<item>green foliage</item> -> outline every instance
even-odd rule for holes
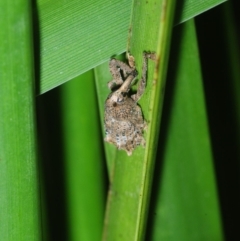
[[[37,5],[36,15],[39,19],[40,53],[40,82],[38,88],[38,93],[43,93],[107,61],[111,56],[120,54],[126,51],[126,42],[130,25],[132,1],[125,0],[117,1],[111,1],[105,0],[97,1],[93,0],[85,1],[72,0],[66,1],[62,0],[57,2],[49,0],[38,0]],[[177,23],[186,21],[188,19],[199,14],[224,1],[225,0],[217,0],[201,1],[200,4],[198,0],[192,1],[180,1],[176,11]]]
[[[102,232],[105,203],[105,194],[103,170],[104,165],[104,161],[101,141],[102,137],[99,124],[98,109],[96,98],[94,77],[93,72],[89,71],[70,82],[60,87],[62,104],[62,109],[66,111],[62,112],[63,126],[65,167],[67,198],[68,215],[70,235],[70,240],[98,240]],[[79,143],[86,143],[80,146]],[[92,230],[94,226],[94,233]]]
[[[33,65],[32,31],[31,26],[31,8],[28,1],[19,0],[21,1],[0,1],[0,14],[1,18],[0,37],[0,127],[0,225],[1,240],[17,240],[21,241],[32,240],[41,240],[40,206],[37,169],[36,133],[35,112],[35,101]]]
[[[161,153],[157,158],[155,181],[159,185],[153,191],[158,194],[155,197],[158,201],[152,211],[157,215],[150,215],[154,228],[149,227],[152,231],[152,240],[223,240],[219,211],[218,198],[216,190],[215,179],[213,168],[213,158],[212,154],[205,108],[201,73],[194,21],[191,20],[186,23],[174,29],[173,40],[170,59],[170,65],[168,71],[166,94],[168,97],[164,105],[162,129],[164,134],[160,140],[160,144],[165,146],[160,147]],[[162,175],[159,176],[161,170]]]
[[[31,8],[26,1],[1,1],[0,6],[0,140],[0,232],[3,240],[42,240],[41,230],[42,226],[44,240],[102,240],[224,240],[224,236],[230,240],[234,240],[234,234],[238,234],[237,220],[240,213],[238,206],[239,170],[235,160],[239,157],[239,93],[239,48],[231,4],[222,4],[221,11],[202,14],[196,21],[188,20],[220,4],[225,0],[193,1],[188,0],[178,1],[171,0],[147,1],[75,1],[63,1],[38,0],[34,9],[35,55],[36,87],[38,103],[38,130],[35,125],[35,106],[33,82],[33,62],[31,19]],[[157,62],[149,60],[147,88],[139,103],[148,122],[148,129],[145,133],[146,148],[138,147],[129,158],[124,151],[119,151],[112,145],[103,142],[104,135],[103,122],[104,102],[109,93],[107,82],[111,80],[108,67],[109,58],[130,51],[135,57],[140,79],[143,51],[154,51],[157,55]],[[42,225],[40,219],[37,155],[40,159]],[[36,149],[36,132],[38,131],[39,153]],[[107,176],[110,184],[106,204]],[[54,90],[49,90],[70,80],[70,82]],[[211,48],[205,47],[212,42]],[[124,59],[123,55],[116,57]]]

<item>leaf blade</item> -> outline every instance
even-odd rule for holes
[[[70,239],[73,240],[98,240],[101,236],[103,223],[105,200],[104,175],[104,167],[103,162],[104,160],[102,148],[102,136],[100,132],[100,127],[98,119],[98,112],[93,75],[93,71],[89,71],[70,82],[60,87],[61,94],[63,115],[63,127],[65,162],[65,168],[67,192],[67,201]]]
[[[0,30],[0,86],[1,84],[0,93],[1,98],[0,105],[0,114],[1,118],[0,123],[0,151],[1,155],[0,159],[0,171],[1,185],[0,189],[1,203],[0,227],[1,237],[4,240],[41,240],[41,224],[40,205],[38,175],[36,139],[35,106],[34,75],[32,39],[31,12],[31,8],[30,1],[19,0],[21,1],[1,1],[0,6],[1,25]]]
[[[96,1],[92,0],[84,3],[76,0],[72,0],[67,3],[64,1],[53,2],[50,0],[38,0],[37,5],[39,13],[40,55],[40,81],[37,86],[39,95],[67,81],[72,79],[85,72],[109,60],[109,56],[117,55],[126,51],[126,43],[130,20],[131,12],[132,2],[126,0],[110,2],[106,0]],[[201,1],[201,4],[198,0],[193,1],[185,0],[182,7],[177,8],[178,12],[177,22],[182,22],[218,4],[223,2],[223,0],[217,0]]]
[[[151,228],[149,224],[149,231],[152,236],[152,240],[173,240],[177,239],[182,240],[201,240],[205,239],[216,240],[223,240],[222,230],[215,176],[213,166],[213,160],[204,100],[204,96],[196,37],[193,20],[175,28],[174,40],[171,58],[168,78],[170,84],[166,89],[166,97],[165,108],[163,114],[163,124],[161,128],[166,132],[160,138],[160,142],[162,153],[157,159],[157,163],[162,163],[156,167],[158,169],[155,181],[155,190],[158,194],[154,197],[156,206],[152,209],[151,216]],[[161,167],[161,176],[159,173]]]

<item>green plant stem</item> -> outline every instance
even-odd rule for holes
[[[168,55],[175,3],[175,1],[134,1],[128,50],[135,57],[137,69],[141,77],[142,55],[144,51],[150,51],[155,52],[157,57],[156,62],[149,60],[147,87],[143,96],[139,102],[142,108],[144,116],[148,123],[148,129],[146,132],[146,148],[139,147],[134,151],[132,156],[128,157],[124,151],[118,151],[116,156],[112,178],[112,184],[109,191],[107,211],[105,218],[105,227],[103,236],[103,240],[144,240],[151,186],[157,144],[164,85],[168,59]]]

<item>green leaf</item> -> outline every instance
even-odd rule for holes
[[[126,0],[110,2],[106,0],[98,1],[93,0],[87,1],[82,1],[72,0],[67,2],[63,1],[54,2],[53,1],[38,1],[41,43],[41,68],[40,93],[43,93],[81,74],[106,61],[111,55],[123,52],[125,48],[129,25],[131,9],[131,1]]]
[[[191,20],[186,23],[174,29],[173,39],[168,74],[163,115],[163,122],[161,128],[161,133],[159,147],[160,152],[156,162],[156,167],[154,183],[153,202],[150,218],[149,231],[151,234],[151,240],[180,240],[193,241],[202,240],[223,240],[220,214],[213,165],[213,158],[211,149],[202,82],[201,72],[194,22]]]
[[[98,0],[100,1],[90,0],[85,2],[76,0],[63,1],[38,0],[35,15],[38,16],[40,43],[40,82],[38,86],[38,94],[43,93],[107,61],[111,56],[120,54],[126,51],[127,44],[126,44],[128,32],[130,27],[131,8],[132,2],[127,0],[117,1]],[[178,4],[177,13],[177,22],[182,22],[224,1],[223,0],[195,1],[186,0]]]
[[[103,224],[105,203],[104,172],[104,162],[102,146],[102,135],[100,129],[98,113],[98,109],[93,75],[93,71],[89,71],[70,82],[60,87],[62,103],[63,131],[64,142],[66,184],[67,190],[67,200],[70,240],[98,240],[101,236]]]
[[[0,231],[2,240],[17,240],[21,241],[32,240],[41,240],[40,203],[37,163],[35,109],[34,73],[33,68],[32,28],[31,9],[30,1],[21,0],[7,1],[0,1],[0,68],[0,100],[0,172]]]

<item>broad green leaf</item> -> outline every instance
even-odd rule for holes
[[[40,50],[40,59],[36,61],[40,63],[40,81],[37,86],[37,90],[38,94],[43,93],[107,61],[111,56],[126,52],[127,43],[127,37],[130,26],[130,22],[132,1],[125,0],[117,1],[112,1],[102,0],[96,1],[92,0],[86,1],[71,0],[67,1],[62,0],[58,1],[44,0],[38,0],[35,12],[35,16],[37,20],[35,25],[37,36],[41,38],[37,41],[41,44],[36,48]],[[178,2],[177,13],[177,22],[182,22],[224,1],[225,0],[194,1],[186,0]]]
[[[36,138],[35,109],[34,73],[33,56],[31,6],[30,1],[22,0],[7,1],[3,0],[0,3],[0,81],[0,182],[0,226],[1,240],[16,240],[20,241],[33,240],[41,240],[40,202],[38,176]]]
[[[93,71],[89,71],[70,82],[61,86],[62,113],[63,123],[63,138],[65,158],[65,169],[67,193],[67,205],[69,225],[69,240],[99,240],[101,236],[103,224],[105,203],[104,176],[103,177],[104,170],[101,127],[99,123],[98,109],[93,75]]]
[[[129,42],[129,49],[132,55],[135,57],[137,69],[140,77],[143,51],[149,50],[156,52],[156,62],[149,60],[148,77],[147,88],[140,102],[144,116],[148,123],[148,129],[146,135],[146,148],[138,147],[130,157],[123,151],[118,151],[114,163],[113,172],[111,169],[112,178],[108,198],[107,210],[105,218],[105,224],[103,236],[103,240],[143,240],[144,238],[152,176],[152,171],[155,158],[161,109],[163,96],[164,80],[168,58],[168,50],[170,43],[170,37],[172,29],[173,15],[175,1],[139,1],[134,2],[130,37]]]
[[[206,111],[197,43],[193,19],[182,25],[174,28],[173,40],[170,58],[170,63],[168,72],[162,123],[159,147],[159,154],[156,161],[156,164],[151,212],[148,229],[148,233],[152,240],[182,240],[186,241],[217,240],[223,240],[222,227],[214,174],[212,153],[207,120]]]
[[[106,0],[96,1],[95,0],[85,1],[72,0],[68,1],[60,1],[40,0],[38,2],[41,54],[41,63],[40,70],[41,76],[39,93],[42,93],[67,81],[106,61],[112,54],[120,54],[125,48],[129,25],[131,8],[131,1],[125,0],[111,2]]]

